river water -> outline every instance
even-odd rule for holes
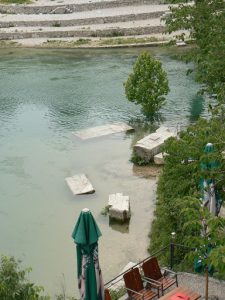
[[[82,208],[89,206],[103,234],[99,241],[100,261],[105,281],[111,280],[129,261],[138,261],[147,256],[148,235],[154,210],[156,183],[155,177],[142,177],[133,167],[129,160],[131,153],[131,144],[135,136],[131,134],[119,134],[81,142],[72,135],[73,131],[117,121],[129,122],[141,116],[139,108],[125,99],[123,84],[131,70],[140,49],[120,50],[93,50],[89,51],[69,50],[1,49],[0,54],[0,238],[0,253],[17,257],[23,261],[23,266],[32,266],[31,280],[45,287],[46,292],[52,295],[60,292],[63,284],[69,295],[77,295],[75,248],[71,235],[76,221]],[[205,100],[196,95],[199,87],[192,78],[186,78],[187,66],[182,62],[171,59],[163,49],[151,48],[152,52],[161,60],[168,75],[171,90],[167,98],[167,103],[161,114],[165,117],[164,124],[175,128],[179,122],[184,126],[204,114]],[[101,215],[101,211],[107,204],[109,193],[121,192],[130,196],[132,215],[129,225],[120,226],[109,223],[108,217]],[[73,196],[65,184],[65,177],[83,172],[88,175],[96,190],[96,194],[81,196]]]

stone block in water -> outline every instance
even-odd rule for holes
[[[146,161],[149,161],[153,159],[153,157],[161,152],[161,147],[168,138],[177,136],[176,135],[176,134],[168,128],[166,127],[160,127],[160,128],[156,130],[156,132],[149,135],[140,140],[135,144],[134,149],[134,150],[138,157],[139,157]]]
[[[91,183],[88,179],[85,174],[76,174],[78,175],[73,175],[75,176],[65,178],[65,180],[68,186],[74,195],[87,194],[94,193],[95,191]]]
[[[130,205],[129,196],[123,196],[123,194],[121,193],[117,193],[115,194],[111,194],[110,193],[108,202],[109,212],[109,216],[114,219],[121,221],[125,221],[130,219],[131,214],[130,211]]]
[[[108,124],[106,125],[89,128],[81,131],[73,132],[73,134],[83,140],[99,137],[111,134],[129,131],[133,130],[133,128],[125,123],[115,123],[111,124]]]

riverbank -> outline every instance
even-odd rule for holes
[[[152,46],[160,45],[176,40],[177,31],[175,34],[165,34],[165,21],[163,18],[169,14],[169,4],[162,4],[160,0],[95,0],[91,1],[85,0],[80,0],[75,3],[69,0],[57,1],[42,1],[38,0],[30,4],[4,5],[0,4],[0,42],[0,47],[10,46],[17,47],[71,48],[102,48],[117,47]]]
[[[38,48],[61,49],[94,49],[115,48],[150,47],[161,46],[171,44],[171,41],[165,37],[161,37],[157,36],[145,37],[147,36],[140,37],[136,37],[110,38],[101,39],[93,38],[83,39],[85,38],[73,39],[75,38],[65,39],[26,39],[10,41],[5,40],[0,42],[0,48]]]

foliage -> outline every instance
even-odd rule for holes
[[[196,124],[189,126],[186,132],[182,132],[179,139],[171,138],[166,142],[163,150],[169,155],[165,157],[166,163],[164,167],[163,173],[159,180],[158,189],[158,199],[155,214],[155,219],[152,225],[151,236],[150,252],[153,253],[170,243],[171,236],[171,232],[176,232],[176,242],[190,247],[199,248],[204,241],[200,239],[202,230],[202,220],[206,219],[211,235],[212,242],[216,245],[210,255],[213,264],[218,267],[217,261],[218,257],[216,253],[221,253],[224,249],[225,243],[225,239],[221,237],[222,232],[220,224],[221,218],[216,217],[212,218],[206,210],[201,207],[197,199],[200,199],[200,195],[199,182],[201,177],[206,178],[212,178],[215,182],[215,186],[223,200],[225,197],[225,191],[223,187],[225,186],[225,162],[221,153],[225,148],[225,122],[219,118],[214,117],[210,120],[200,119]],[[210,170],[201,170],[200,163],[213,160],[218,163],[218,167]],[[209,142],[213,143],[215,147],[215,152],[207,154],[203,152],[204,146]],[[190,262],[194,262],[186,257],[185,267],[191,268]],[[168,263],[169,255],[168,253],[162,259],[164,263]],[[224,270],[217,268],[219,276]],[[184,257],[183,253],[180,258]]]
[[[65,294],[61,294],[56,296],[56,300],[78,300],[74,297],[72,297],[68,296],[68,298]]]
[[[32,2],[28,0],[27,0],[0,0],[0,3],[9,4],[15,4],[13,3],[17,4],[30,3]]]
[[[132,155],[130,161],[136,165],[141,166],[149,165],[150,164],[150,160],[143,159],[138,156],[134,150],[132,153]]]
[[[128,37],[124,38],[120,37],[121,38],[102,39],[101,38],[100,45],[114,45],[131,44],[144,44],[153,42],[157,42],[159,40],[155,37],[137,38],[132,37]]]
[[[15,258],[11,257],[2,256],[0,262],[0,299],[3,300],[49,300],[49,297],[42,296],[39,294],[43,291],[43,287],[37,286],[32,283],[28,281],[27,276],[30,273],[31,269],[29,268],[21,270],[20,265],[20,261],[15,260]]]
[[[133,68],[133,72],[129,76],[126,82],[124,83],[126,96],[129,101],[133,102],[142,106],[142,111],[145,116],[150,119],[158,112],[165,102],[165,96],[169,91],[168,82],[166,72],[162,68],[162,64],[158,61],[153,58],[148,52],[145,51],[140,54]]]
[[[190,33],[190,38],[195,40],[196,47],[187,58],[189,60],[193,60],[197,66],[197,79],[204,84],[204,89],[210,94],[216,94],[219,101],[224,103],[225,99],[225,87],[224,68],[225,70],[224,49],[225,45],[224,40],[224,32],[225,28],[224,17],[225,2],[222,0],[203,0],[199,1],[195,1],[192,6],[184,3],[181,4],[177,7],[170,7],[171,13],[166,19],[167,31],[170,33],[179,30],[188,30]]]
[[[42,44],[42,47],[53,48],[71,48],[78,47],[82,45],[89,45],[91,41],[92,40],[88,39],[78,38],[80,39],[74,41],[70,41],[52,40],[48,40]]]
[[[112,300],[116,300],[119,299],[126,294],[126,290],[124,287],[116,290],[110,290],[110,295]]]

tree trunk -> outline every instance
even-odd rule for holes
[[[208,266],[206,266],[205,271],[205,300],[208,300]]]

